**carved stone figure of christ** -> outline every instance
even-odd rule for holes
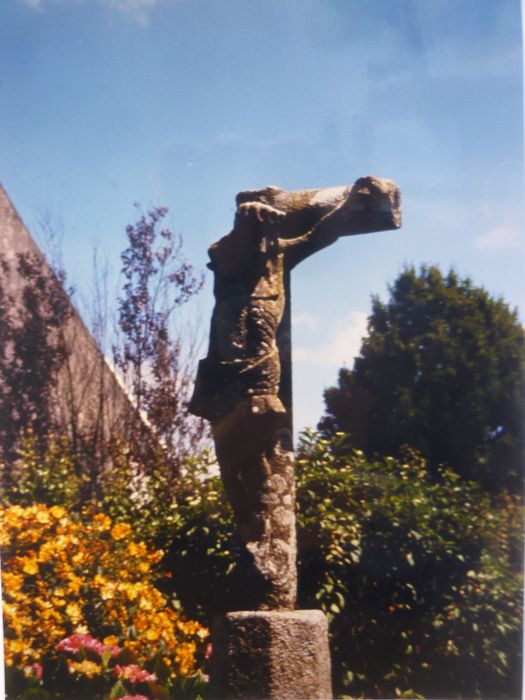
[[[245,610],[268,609],[294,609],[296,596],[295,483],[292,440],[289,287],[289,273],[300,261],[345,236],[400,227],[400,197],[398,188],[393,181],[363,176],[351,186],[290,192],[274,187],[242,192],[237,197],[237,208],[233,230],[209,248],[210,268],[214,274],[215,307],[212,316],[208,356],[200,362],[190,411],[210,421],[223,483],[232,506],[242,547],[242,555],[238,566],[240,587],[232,607]]]

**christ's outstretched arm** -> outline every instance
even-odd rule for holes
[[[285,255],[287,269],[291,270],[300,262],[314,253],[332,244],[340,237],[391,229],[400,227],[399,190],[392,181],[367,176],[359,179],[352,186],[345,189],[342,194],[338,194],[338,203],[326,213],[305,233],[296,237],[279,236],[279,248]]]

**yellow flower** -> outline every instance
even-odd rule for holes
[[[111,535],[114,540],[118,540],[122,539],[126,537],[130,534],[132,530],[130,525],[126,523],[117,523],[111,530]]]
[[[137,543],[133,541],[128,543],[127,550],[131,556],[144,557],[147,555],[147,548],[143,542]]]
[[[22,575],[4,571],[2,574],[3,585],[6,590],[11,591],[15,591],[21,588],[24,580]]]
[[[132,601],[136,599],[141,592],[142,586],[139,582],[134,584],[121,584],[118,589],[125,592],[128,600]]]
[[[86,557],[86,553],[84,551],[80,550],[79,551],[75,553],[72,557],[72,562],[75,564],[79,564],[85,561]]]
[[[37,562],[33,559],[28,559],[30,560],[26,560],[23,566],[22,571],[27,574],[30,575],[36,575],[39,571]]]
[[[69,603],[66,607],[66,613],[73,623],[73,624],[77,624],[82,618],[82,612],[80,606],[76,603]]]
[[[103,514],[95,514],[93,517],[93,524],[96,531],[104,531],[109,529],[111,525],[111,519],[107,516]]]
[[[75,661],[69,661],[68,665],[71,672],[77,672],[82,674],[90,678],[101,673],[102,669],[101,665],[89,660],[84,660],[79,662]]]
[[[146,630],[145,636],[148,641],[156,641],[159,639],[160,635],[157,629],[150,628]]]
[[[42,524],[46,524],[50,522],[49,513],[45,510],[38,510],[36,514],[36,521]]]
[[[54,519],[59,520],[67,515],[67,511],[61,506],[59,506],[55,505],[55,506],[50,507],[49,512]]]
[[[38,606],[40,614],[44,611],[48,611],[52,609],[52,604],[46,599],[41,596],[39,596],[34,599],[34,603]]]
[[[47,541],[49,542],[44,542],[41,546],[39,550],[38,557],[38,561],[41,563],[45,563],[51,559],[56,555],[56,547],[53,541]]]
[[[71,591],[74,595],[78,594],[81,588],[83,583],[82,579],[77,576],[70,574],[69,579],[67,583],[67,587],[69,591]]]
[[[154,610],[154,606],[151,600],[148,597],[142,596],[139,602],[139,606],[141,610],[150,611]]]
[[[117,583],[110,581],[105,581],[100,584],[100,593],[102,600],[106,601],[107,600],[112,600],[115,596],[117,588]]]
[[[22,518],[24,514],[24,509],[20,506],[15,505],[3,511],[2,515],[5,520],[7,525],[11,527],[18,527],[19,523]]]
[[[164,556],[160,550],[152,550],[145,543],[130,541],[133,531],[129,524],[114,524],[106,515],[83,513],[83,522],[72,520],[62,506],[47,507],[39,504],[26,508],[16,506],[0,510],[0,535],[10,546],[3,559],[4,623],[7,634],[5,650],[6,663],[22,668],[54,654],[56,644],[71,632],[71,627],[80,634],[97,636],[97,629],[88,629],[83,616],[81,591],[88,589],[105,628],[114,632],[103,640],[109,646],[119,646],[133,652],[139,664],[144,667],[151,661],[151,655],[158,652],[157,645],[162,642],[162,658],[171,675],[185,675],[194,671],[197,648],[203,652],[202,643],[209,632],[196,622],[180,620],[178,614],[170,607],[166,598],[154,585],[153,566]],[[90,661],[71,660],[71,671],[91,677],[102,672],[100,667]],[[134,626],[137,637],[129,640],[129,631]]]
[[[6,639],[5,642],[6,647],[8,647],[10,651],[14,653],[18,653],[23,652],[25,647],[25,643],[21,640],[16,640]]]

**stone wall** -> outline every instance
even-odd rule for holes
[[[53,337],[50,342],[58,342],[59,336],[67,349],[67,357],[58,370],[49,407],[55,421],[65,433],[79,433],[102,439],[112,435],[126,434],[126,430],[130,423],[138,420],[132,404],[67,295],[65,291],[30,234],[1,185],[0,186],[0,261],[2,268],[1,283],[3,314],[7,314],[10,322],[22,324],[35,309],[28,311],[27,292],[31,285],[38,283],[20,271],[20,259],[30,259],[33,269],[37,270],[40,281],[44,280],[62,302],[67,311],[63,326],[52,331]],[[33,359],[36,373],[39,361],[39,346],[35,343]],[[9,353],[13,354],[13,346],[4,340],[4,353],[7,345],[7,366],[9,369]]]

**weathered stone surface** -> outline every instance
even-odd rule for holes
[[[87,435],[103,440],[111,436],[123,435],[125,427],[132,421],[140,421],[140,417],[78,314],[24,224],[4,190],[0,184],[0,263],[2,271],[1,290],[5,305],[4,311],[12,322],[19,325],[31,320],[31,314],[38,315],[38,311],[28,306],[27,298],[31,298],[32,286],[45,279],[58,289],[57,295],[64,295],[68,312],[64,325],[56,330],[65,340],[67,357],[61,368],[49,402],[49,410],[62,430],[74,440]],[[28,373],[41,371],[42,358],[38,356],[40,350],[36,344],[34,350],[35,355],[34,362],[25,368]],[[30,261],[31,265],[38,273],[38,278],[32,279],[23,274],[21,261]],[[12,349],[8,344],[2,349],[8,358]]]
[[[210,420],[222,478],[236,518],[238,531],[246,545],[241,568],[246,582],[244,595],[236,603],[236,609],[294,609],[296,588],[294,502],[295,487],[293,466],[290,321],[290,271],[308,256],[333,243],[341,236],[400,227],[400,194],[394,182],[365,176],[351,186],[290,192],[275,187],[241,192],[237,197],[237,208],[233,230],[209,248],[210,266],[215,276],[215,307],[212,316],[208,356],[200,362],[190,411]]]
[[[322,612],[313,610],[300,610],[287,612],[242,612],[230,613],[216,622],[212,631],[213,654],[212,659],[210,700],[225,698],[248,700],[307,700],[311,699],[328,700],[332,697],[327,622]]]

